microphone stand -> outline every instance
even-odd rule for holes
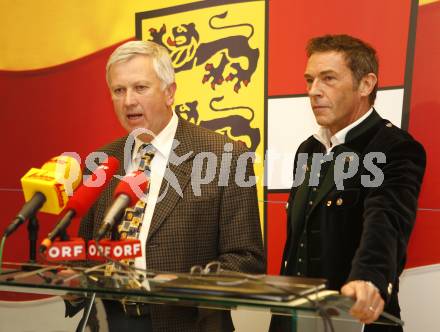
[[[30,217],[27,228],[28,232],[29,244],[29,263],[33,264],[36,263],[36,250],[38,235],[39,227],[39,223],[37,217],[34,215]]]
[[[29,246],[29,258],[28,263],[31,265],[26,265],[22,266],[22,270],[27,271],[32,271],[37,270],[42,268],[39,266],[34,266],[37,262],[37,244],[39,227],[39,223],[37,218],[35,214],[34,214],[29,218],[27,228],[28,232]],[[39,274],[41,278],[42,278],[46,281],[48,280],[44,276]],[[56,268],[51,272],[56,274]],[[65,237],[67,235],[64,230]]]
[[[91,311],[96,295],[94,292],[89,294],[90,295],[86,297],[85,301],[85,305],[82,318],[81,319],[77,327],[76,332],[84,332],[87,325],[87,322],[89,318]]]
[[[29,255],[28,264],[34,264],[38,261],[36,259],[36,255],[37,249],[36,251],[38,235],[39,227],[39,223],[37,218],[35,214],[29,218],[27,228],[28,232],[29,246]],[[27,271],[31,271],[41,268],[36,266],[28,265],[23,265],[22,270]]]

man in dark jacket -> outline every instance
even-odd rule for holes
[[[307,47],[308,60],[304,76],[313,112],[320,130],[300,145],[295,158],[294,173],[295,183],[291,190],[288,202],[287,237],[283,257],[281,273],[285,275],[327,278],[329,287],[355,299],[349,314],[366,324],[365,331],[402,331],[401,327],[372,324],[384,310],[396,316],[400,314],[398,299],[399,277],[405,265],[407,245],[416,215],[418,197],[425,168],[426,158],[423,147],[407,133],[380,117],[373,107],[377,90],[378,63],[375,50],[361,40],[345,35],[328,35],[311,39]],[[273,318],[271,327],[272,331],[289,329],[287,319]]]

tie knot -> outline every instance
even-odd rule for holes
[[[141,157],[142,156],[146,154],[154,154],[156,150],[154,146],[150,143],[143,143],[143,144],[139,146],[138,153]]]
[[[139,147],[138,152],[138,158],[140,158],[139,166],[138,169],[144,171],[148,171],[152,170],[150,168],[151,162],[154,157],[155,153],[156,150],[152,144],[148,143],[149,144],[145,143]]]

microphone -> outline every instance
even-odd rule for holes
[[[55,157],[46,162],[40,169],[36,168],[32,168],[21,178],[21,182],[25,200],[26,202],[11,223],[4,232],[4,236],[8,236],[14,232],[23,222],[32,217],[39,211],[57,215],[64,209],[68,200],[68,196],[66,190],[66,186],[69,185],[75,189],[81,181],[82,175],[79,163],[75,158],[65,155]]]
[[[121,180],[115,189],[113,197],[114,197],[114,201],[107,211],[106,215],[104,217],[103,222],[99,230],[95,239],[97,241],[101,240],[108,231],[113,228],[116,222],[121,219],[126,208],[135,204],[147,189],[149,185],[146,175],[141,171],[137,171],[128,174]]]
[[[114,157],[110,157],[101,164],[85,182],[84,184],[77,189],[72,197],[69,201],[65,209],[66,212],[62,218],[55,227],[41,243],[39,252],[44,253],[46,249],[52,245],[52,241],[64,231],[68,227],[75,216],[81,217],[85,215],[90,208],[97,199],[119,168],[119,160]],[[99,174],[104,175],[103,183],[94,184]]]

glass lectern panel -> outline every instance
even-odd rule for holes
[[[270,311],[273,316],[279,317],[288,324],[290,329],[294,331],[361,331],[362,326],[349,315],[348,311],[352,303],[351,299],[341,296],[337,292],[325,289],[325,280],[319,279],[261,275],[253,275],[221,270],[208,273],[197,271],[185,273],[121,270],[116,271],[107,265],[97,265],[90,267],[82,267],[62,265],[46,265],[11,263],[5,263],[0,276],[0,290],[27,293],[67,296],[74,296],[87,298],[94,297],[124,301],[141,302],[154,304],[188,306],[227,310],[242,308]],[[401,324],[400,320],[390,315],[384,314],[376,324]]]

